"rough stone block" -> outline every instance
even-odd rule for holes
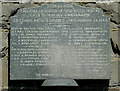
[[[117,86],[119,82],[119,76],[120,72],[119,74],[119,68],[118,70],[119,66],[118,64],[120,63],[117,58],[114,58],[111,62],[111,73],[110,86]]]
[[[1,91],[2,87],[2,62],[0,58],[0,91]]]
[[[118,87],[111,87],[111,89],[110,87],[108,91],[120,91],[120,88]]]
[[[6,91],[8,89],[8,61],[6,60],[1,60],[0,58],[0,91]],[[6,90],[2,90],[5,89],[6,89]]]
[[[7,89],[8,87],[8,61],[6,60],[2,60],[2,87],[3,89]]]

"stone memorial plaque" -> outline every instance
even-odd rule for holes
[[[11,18],[10,42],[10,78],[11,80],[22,79],[38,79],[57,78],[61,78],[84,79],[110,79],[110,45],[109,36],[110,20],[108,16],[104,16],[102,10],[97,8],[91,8],[83,7],[79,5],[69,3],[57,2],[56,3],[46,4],[39,6],[41,7],[31,8],[24,8],[19,10],[17,14],[18,15]]]

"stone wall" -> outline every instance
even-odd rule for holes
[[[1,80],[1,76],[2,78],[2,83],[1,81],[0,85],[2,88],[7,88],[8,82],[8,51],[9,47],[8,42],[9,37],[8,37],[10,29],[10,17],[16,15],[18,10],[21,8],[38,7],[42,4],[44,3],[36,2],[28,3],[24,4],[16,3],[12,3],[2,2],[2,29],[0,29],[0,32],[2,32],[2,47],[0,47],[0,67],[1,67],[0,70],[0,74],[3,74],[1,75],[0,76],[0,82]],[[87,2],[78,2],[80,3],[75,3],[81,5],[81,6],[90,7],[101,8],[103,11],[105,16],[106,15],[111,17],[110,21],[111,19],[111,27],[110,34],[112,35],[110,35],[115,45],[117,44],[120,50],[120,36],[119,38],[120,32],[120,14],[119,10],[120,12],[119,6],[120,8],[120,2],[108,3],[103,3]],[[111,77],[109,87],[110,85],[110,88],[111,86],[110,91],[120,91],[118,87],[120,84],[120,55],[115,55],[111,47]],[[112,88],[114,86],[118,89]],[[46,3],[48,3],[47,1]],[[2,65],[2,68],[1,66]]]

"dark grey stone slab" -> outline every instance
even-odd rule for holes
[[[118,83],[119,81],[118,85],[120,86],[120,59],[118,62]]]
[[[18,12],[17,16],[12,17],[11,20],[10,43],[10,79],[14,80],[17,79],[36,79],[57,78],[61,78],[84,79],[110,79],[110,49],[109,32],[110,24],[109,17],[105,16],[103,16],[103,13],[101,9],[93,8],[81,7],[81,6],[68,3],[66,3],[56,2],[58,3],[46,4],[39,6],[41,7],[21,9]]]

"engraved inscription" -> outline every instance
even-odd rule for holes
[[[10,44],[10,63],[11,67],[10,71],[11,75],[11,79],[35,79],[58,78],[62,78],[85,79],[109,79],[110,77],[109,72],[110,74],[109,68],[110,64],[109,49],[109,17],[105,16],[103,16],[102,11],[102,10],[95,8],[91,8],[81,7],[78,5],[76,5],[68,3],[64,3],[56,2],[58,3],[46,4],[36,8],[20,9],[17,16],[11,18]]]

